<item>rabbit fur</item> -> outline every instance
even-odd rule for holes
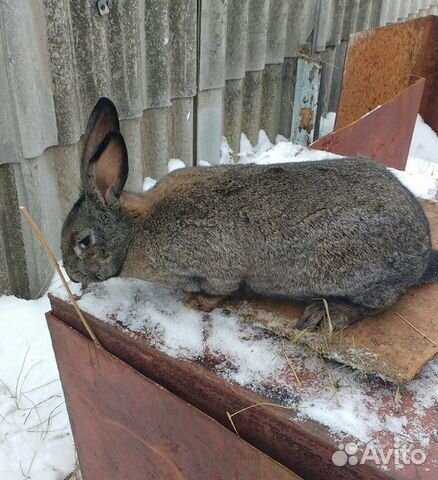
[[[326,313],[323,298],[327,300],[332,324],[338,329],[388,308],[410,287],[438,279],[438,252],[432,250],[428,221],[416,198],[384,167],[364,158],[356,158],[270,165],[234,165],[186,168],[167,175],[150,190],[141,194],[122,192],[128,173],[127,150],[121,134],[116,109],[110,100],[103,98],[98,101],[89,121],[82,160],[82,194],[66,218],[62,233],[62,249],[64,265],[71,279],[80,282],[100,281],[119,275],[145,279],[188,292],[217,296],[227,296],[244,291],[263,296],[288,298],[310,303],[297,323],[298,328],[313,328],[321,324]]]

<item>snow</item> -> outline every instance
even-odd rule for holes
[[[391,168],[388,169],[398,178],[401,183],[413,193],[416,197],[424,199],[434,199],[437,194],[437,181],[431,176],[426,174],[416,173],[411,173],[407,171],[402,171]]]
[[[158,181],[150,177],[146,177],[144,180],[142,188],[142,191],[146,191],[154,187],[157,182]]]
[[[438,139],[437,135],[430,126],[425,123],[420,115],[418,114],[409,153],[409,156],[419,158],[434,163],[438,167]]]
[[[319,136],[321,137],[326,135],[330,133],[334,130],[334,126],[336,118],[336,113],[334,112],[328,112],[325,117],[321,117],[320,124],[320,129]]]
[[[426,445],[436,432],[423,430],[420,417],[438,406],[438,359],[430,362],[418,378],[405,387],[410,399],[400,412],[395,407],[389,409],[384,404],[385,399],[394,398],[394,387],[386,384],[365,382],[356,372],[332,362],[324,362],[298,345],[289,346],[287,353],[298,374],[313,372],[311,378],[306,379],[305,388],[298,387],[284,357],[280,340],[226,312],[218,309],[207,315],[188,309],[183,305],[181,292],[138,280],[114,278],[99,284],[91,285],[79,302],[82,309],[114,324],[119,321],[133,334],[147,335],[156,348],[172,356],[189,361],[196,361],[208,352],[215,358],[214,371],[225,378],[265,395],[281,405],[294,407],[298,419],[310,418],[327,426],[336,440],[351,437],[360,442],[379,442],[379,430],[384,429],[398,438]],[[64,479],[75,467],[75,453],[61,386],[44,315],[50,308],[47,296],[30,301],[4,295],[0,300],[0,419],[0,479],[5,480],[24,478],[49,480]],[[415,195],[425,198],[435,198],[438,166],[438,138],[419,117],[414,135],[406,172],[392,171]],[[275,163],[336,158],[342,161],[340,156],[294,145],[278,134],[273,145],[264,131],[260,131],[257,145],[252,146],[247,137],[242,133],[238,163]],[[221,145],[220,164],[233,163],[233,153],[224,138]],[[321,131],[328,134],[336,117],[330,113],[321,124]],[[182,160],[172,159],[169,163],[169,171],[186,167]],[[142,187],[145,191],[153,187],[157,181],[147,176]],[[335,392],[327,379],[327,368],[338,386]],[[66,299],[63,289],[56,285],[51,290]],[[410,422],[406,421],[408,412],[414,412],[417,418]],[[201,166],[209,166],[208,162],[202,161]]]
[[[17,480],[21,478],[30,478],[34,480],[55,480],[64,479],[75,467],[75,454],[72,436],[56,364],[44,315],[50,308],[47,296],[31,301],[22,300],[11,296],[2,296],[0,300],[0,445],[0,479],[5,480]]]
[[[112,278],[103,283],[95,285],[92,292],[84,294],[79,303],[81,309],[100,318],[108,315],[108,306],[109,304],[117,316],[117,320],[123,323],[130,331],[149,331],[160,337],[160,343],[159,348],[167,353],[171,353],[179,358],[196,359],[202,352],[202,317],[198,311],[181,306],[182,293],[174,289],[166,289],[150,283],[140,282],[133,279]],[[61,292],[62,298],[66,299],[65,294]]]
[[[232,164],[233,162],[233,153],[227,142],[226,138],[222,137],[221,141],[220,154],[220,164]]]
[[[168,163],[168,172],[170,173],[175,170],[180,169],[186,168],[186,166],[184,162],[179,159],[170,159]]]
[[[204,160],[200,160],[199,162],[199,166],[203,167],[207,167],[212,165],[208,162]]]
[[[255,330],[250,325],[240,321],[236,316],[226,315],[220,310],[215,310],[210,315],[212,328],[206,344],[207,348],[217,355],[223,358],[223,362],[217,366],[217,371],[230,380],[245,386],[260,384],[276,370],[277,366],[284,364],[284,360],[279,360],[280,354],[278,342],[268,337],[255,340],[250,339]],[[233,368],[229,368],[229,363],[233,363]]]

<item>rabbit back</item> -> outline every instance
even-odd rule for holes
[[[431,249],[429,226],[423,210],[411,193],[385,168],[363,158],[269,165],[245,165],[192,168],[173,172],[157,184],[155,195],[160,199],[144,221],[129,250],[123,273],[156,281],[193,291],[203,291],[213,294],[229,294],[241,287],[262,295],[306,299],[314,297],[340,297],[365,301],[368,292],[390,288],[395,295],[418,283],[426,268]]]

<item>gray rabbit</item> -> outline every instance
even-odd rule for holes
[[[388,308],[410,287],[438,279],[438,252],[432,250],[428,222],[418,201],[386,168],[364,158],[270,165],[242,165],[189,168],[175,171],[162,179],[150,190],[142,194],[122,192],[129,172],[127,150],[119,128],[118,112],[110,100],[101,97],[90,116],[82,159],[82,194],[65,220],[62,233],[62,249],[64,265],[71,279],[78,282],[100,281],[119,275],[135,277],[182,289],[196,298],[228,296],[240,291],[266,296],[295,299],[309,304],[297,322],[298,328],[314,328],[322,322],[326,311],[321,298],[327,299],[332,325],[338,329]]]

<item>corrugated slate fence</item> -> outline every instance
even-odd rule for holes
[[[241,132],[255,144],[259,129],[264,129],[273,141],[277,134],[290,135],[297,54],[303,53],[322,62],[323,69],[319,108],[320,113],[336,109],[346,45],[349,34],[413,17],[438,13],[438,0],[113,0],[109,2],[109,15],[100,16],[95,0],[0,0],[0,291],[27,297],[36,296],[48,286],[53,273],[43,252],[19,214],[18,205],[27,206],[55,249],[59,252],[60,229],[65,215],[78,195],[81,139],[89,113],[98,98],[104,94],[113,99],[119,109],[130,158],[129,189],[140,190],[144,176],[159,177],[166,173],[168,159],[178,157],[190,165],[200,160],[218,163],[222,134],[226,137],[234,152],[238,152]]]

